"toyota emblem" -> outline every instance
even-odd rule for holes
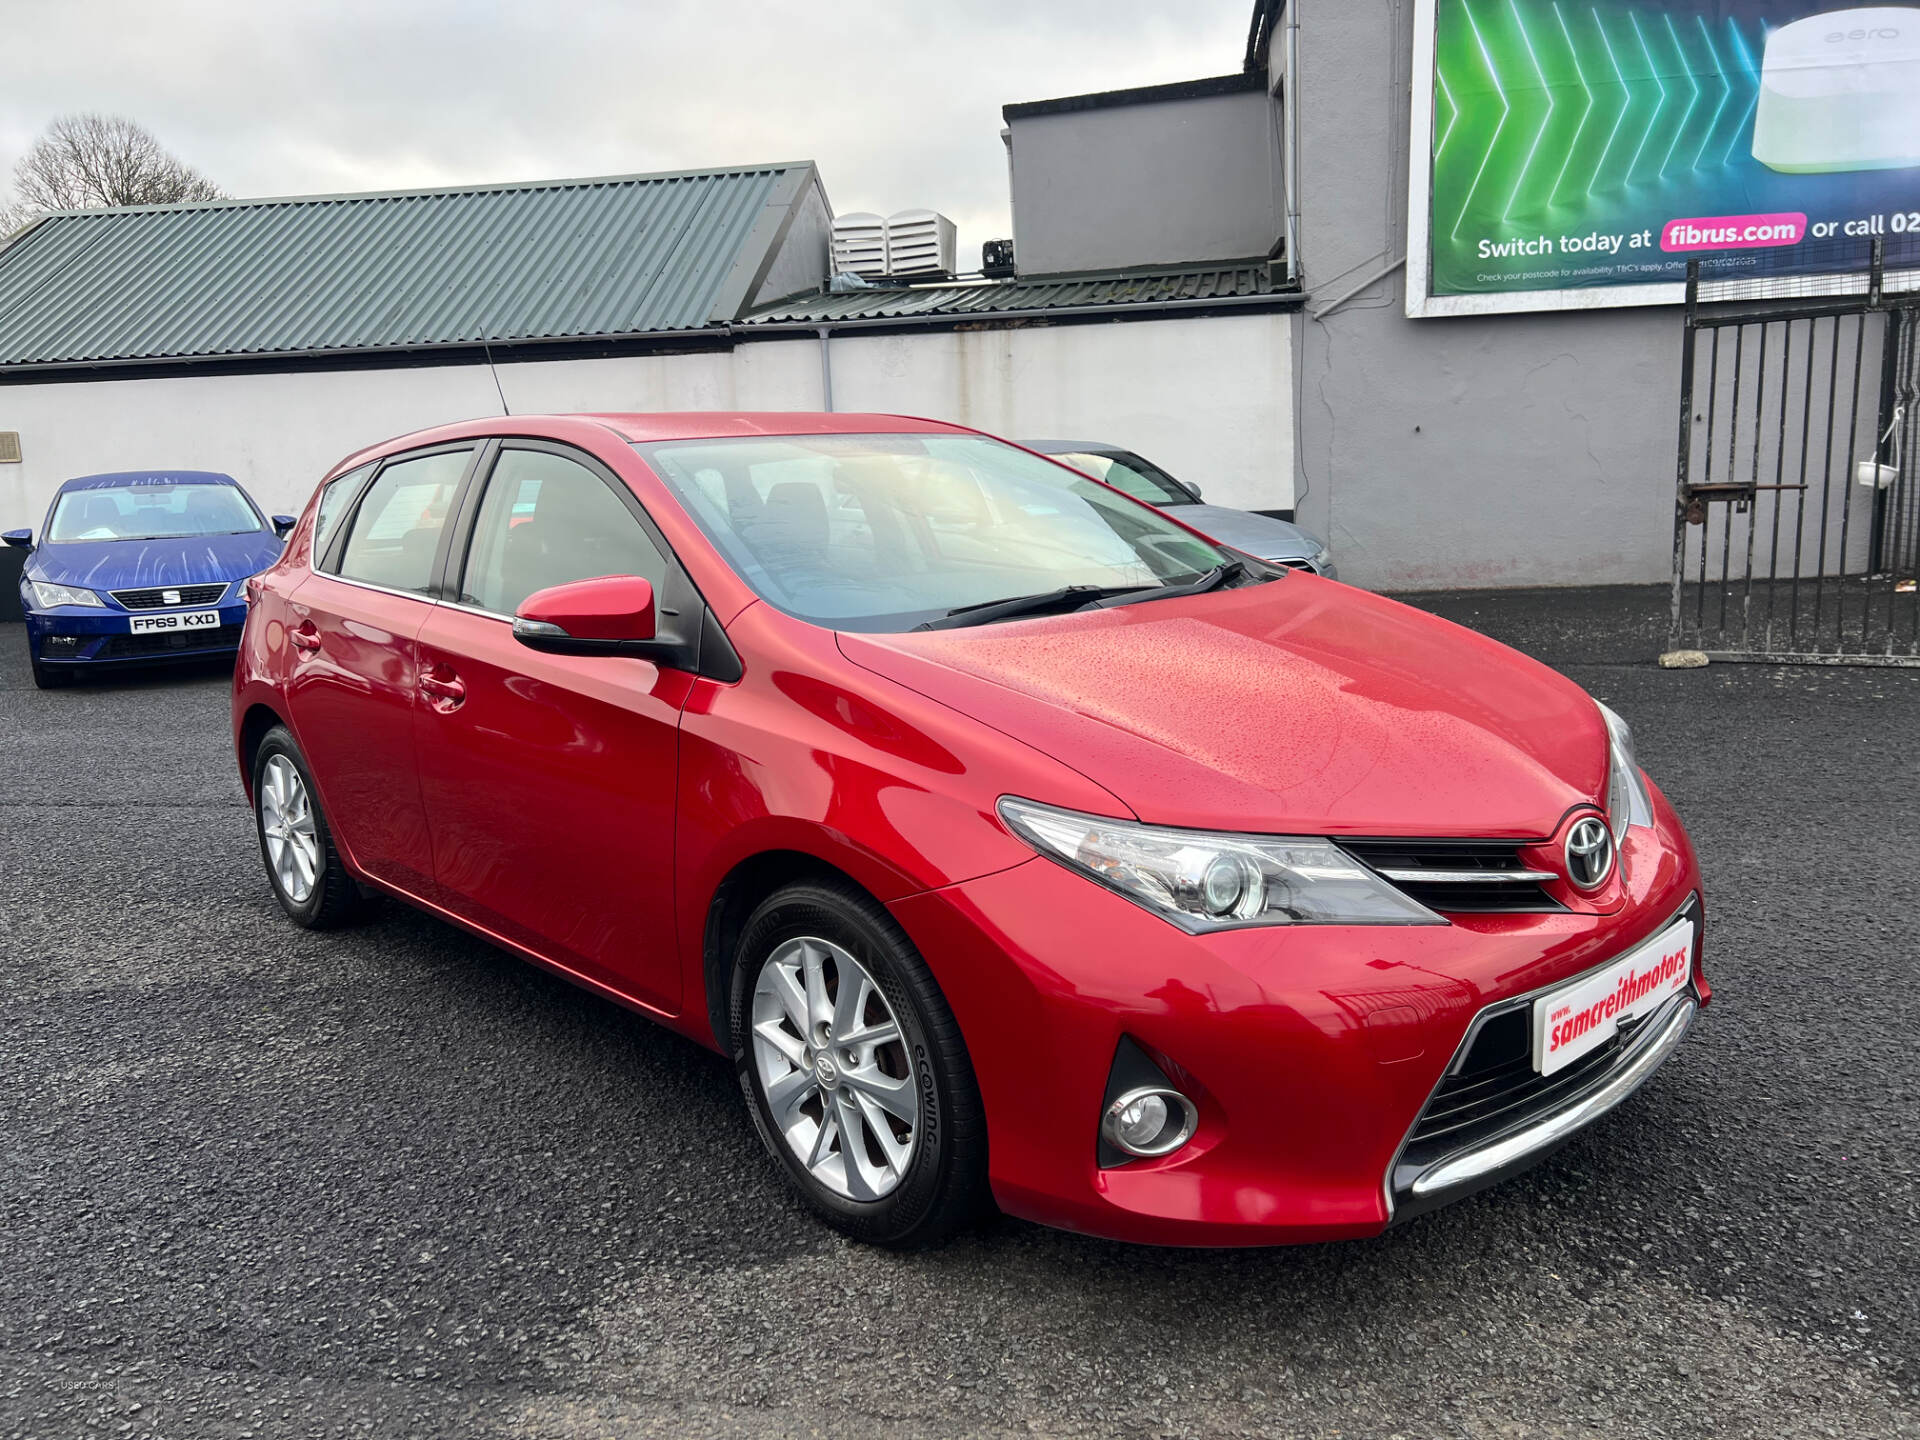
[[[1598,818],[1588,817],[1577,822],[1569,832],[1565,845],[1566,870],[1569,880],[1580,890],[1592,890],[1600,886],[1608,877],[1614,865],[1614,847],[1612,835],[1605,823]]]

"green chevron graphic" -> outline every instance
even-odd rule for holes
[[[1445,212],[1449,236],[1457,240],[1471,223],[1512,225],[1541,221],[1619,189],[1685,182],[1691,174],[1735,164],[1759,95],[1753,45],[1738,19],[1646,6],[1571,5],[1555,0],[1441,0],[1436,52],[1434,141],[1435,193],[1458,196]]]
[[[1720,162],[1723,166],[1732,163],[1735,151],[1757,109],[1758,99],[1759,70],[1738,26],[1730,20],[1731,45],[1745,78],[1745,88],[1752,90],[1752,96],[1738,124],[1733,127],[1726,150]],[[1730,87],[1733,76],[1729,76]]]
[[[1539,91],[1546,99],[1547,111],[1527,153],[1503,214],[1503,219],[1510,217],[1547,131],[1552,127],[1556,105],[1554,87],[1549,86],[1518,6],[1518,0],[1509,0],[1509,6],[1537,80]]]
[[[1579,123],[1569,144],[1554,182],[1548,189],[1547,196],[1550,204],[1556,197],[1576,152],[1595,104],[1594,94],[1586,79],[1577,49],[1573,43],[1571,32],[1556,0],[1553,10],[1563,38],[1567,45],[1584,98],[1584,105]]]
[[[1434,154],[1436,163],[1443,153],[1459,117],[1459,107],[1454,102],[1443,76],[1436,74],[1438,93],[1435,106],[1445,105],[1444,129],[1437,113],[1436,117],[1436,141]]]
[[[1655,127],[1665,112],[1669,96],[1665,82],[1659,75],[1638,16],[1630,13],[1629,17],[1647,70],[1647,77],[1657,87],[1658,100],[1642,131],[1640,142],[1628,164],[1625,179],[1631,181]]]
[[[1721,96],[1694,157],[1692,168],[1698,169],[1708,146],[1717,130],[1721,118],[1732,95],[1732,82],[1721,65],[1717,49],[1713,46],[1712,37],[1703,17],[1696,16],[1704,43],[1715,70],[1715,77],[1721,82]]]
[[[1465,0],[1457,0],[1458,7],[1473,38],[1493,93],[1499,101],[1501,113],[1485,146],[1473,179],[1468,188],[1453,229],[1453,238],[1457,238],[1478,190],[1480,181],[1493,157],[1511,111],[1493,56]]]
[[[1595,185],[1604,171],[1615,141],[1632,105],[1632,96],[1613,50],[1611,41],[1600,21],[1598,10],[1589,11],[1593,17],[1595,31],[1599,36],[1620,92],[1619,101],[1620,106],[1605,144],[1588,177],[1586,186],[1582,193],[1582,199],[1591,197]]]

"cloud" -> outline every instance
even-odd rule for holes
[[[711,0],[332,0],[172,0],[169,4],[17,0],[9,9],[9,50],[33,62],[16,66],[0,102],[0,175],[53,115],[81,109],[123,113],[145,124],[179,155],[235,195],[320,193],[816,159],[837,211],[938,208],[960,223],[963,261],[988,237],[1009,233],[1001,104],[1224,73],[1237,69],[1249,11],[1247,0],[1166,5],[1163,0],[942,0],[722,3]]]

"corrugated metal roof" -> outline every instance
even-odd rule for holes
[[[1093,274],[863,290],[788,298],[749,313],[745,325],[792,323],[824,324],[855,320],[911,319],[1035,312],[1101,306],[1145,306],[1241,299],[1289,293],[1291,288],[1265,264],[1250,264],[1170,271]]]
[[[715,307],[745,303],[736,268],[750,247],[770,248],[778,234],[763,218],[816,176],[810,161],[727,170],[345,196],[307,197],[61,213],[47,217],[0,253],[0,366],[406,348],[687,331],[734,318]]]

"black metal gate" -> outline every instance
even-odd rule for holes
[[[1920,666],[1920,464],[1920,289],[1895,290],[1888,285],[1882,241],[1874,240],[1870,273],[1849,293],[1742,302],[1703,299],[1699,262],[1690,264],[1685,317],[1669,651],[1703,651],[1713,660]]]

